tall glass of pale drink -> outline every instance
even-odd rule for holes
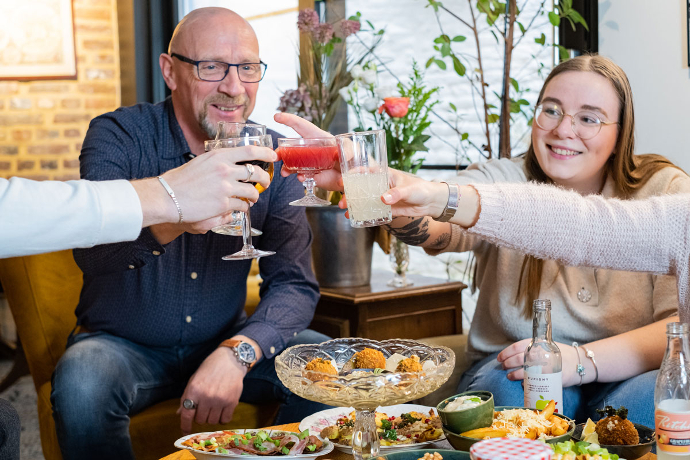
[[[388,177],[387,152],[384,130],[377,130],[342,134],[335,137],[338,143],[341,168],[351,227],[366,227],[377,226],[392,222],[391,206],[383,203],[380,196],[389,189]]]
[[[339,154],[336,139],[332,137],[326,138],[278,138],[278,152],[283,163],[283,169],[305,175],[304,185],[307,193],[303,198],[288,203],[294,206],[329,206],[330,202],[314,196],[314,187],[316,183],[314,176],[318,172],[332,169],[338,160]]]

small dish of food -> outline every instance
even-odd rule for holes
[[[416,450],[399,451],[379,456],[376,460],[470,460],[470,456],[468,452],[456,451],[454,450],[424,449]]]
[[[440,402],[437,406],[437,410],[444,426],[453,432],[460,433],[478,428],[489,427],[493,423],[494,407],[494,402],[492,393],[485,391],[469,391],[448,398]]]
[[[581,441],[575,442],[572,439],[564,442],[560,442],[555,444],[549,444],[555,452],[550,460],[619,460],[619,455],[610,452],[606,449],[596,444]]]
[[[469,451],[471,445],[483,439],[499,437],[517,437],[542,440],[548,443],[557,443],[569,440],[574,430],[574,421],[566,416],[554,412],[555,402],[551,401],[543,411],[511,406],[499,406],[495,407],[493,422],[489,427],[479,428],[461,433],[452,432],[445,425],[443,429],[448,440],[455,449]]]
[[[611,406],[607,406],[602,410],[597,410],[603,417],[596,423],[590,419],[584,424],[576,425],[572,438],[576,440],[597,444],[608,451],[628,460],[633,460],[641,457],[650,452],[656,441],[655,431],[643,425],[634,423],[627,419],[627,409],[622,406],[616,410]]]
[[[218,457],[250,459],[268,456],[275,456],[283,458],[290,458],[317,457],[330,453],[334,448],[333,443],[310,434],[308,429],[298,433],[274,430],[239,429],[214,432],[203,432],[185,436],[178,439],[174,444],[176,448],[189,451],[195,458],[200,460],[217,459]]]

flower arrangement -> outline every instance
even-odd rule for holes
[[[343,19],[331,24],[320,22],[319,14],[315,10],[307,8],[299,12],[297,24],[302,39],[301,53],[307,53],[307,56],[300,56],[300,67],[297,89],[286,90],[281,98],[278,110],[296,114],[310,121],[320,128],[327,130],[331,123],[339,106],[340,96],[339,90],[352,82],[352,76],[349,67],[352,63],[343,50],[338,50],[335,46],[349,37],[353,37],[362,31],[361,16],[359,12],[347,19]],[[375,49],[383,35],[383,29],[375,33],[372,23],[366,22],[374,36],[373,42],[354,63],[360,63]]]
[[[377,66],[372,62],[367,62],[363,66],[355,65],[351,72],[352,82],[340,91],[342,97],[354,110],[359,126],[354,130],[362,130],[376,128],[385,130],[389,166],[404,171],[415,173],[421,166],[425,159],[416,153],[429,150],[425,144],[431,137],[426,132],[431,124],[429,117],[432,109],[439,102],[434,98],[440,88],[436,87],[428,89],[423,82],[424,75],[415,61],[407,86],[399,82],[396,87],[377,86]]]

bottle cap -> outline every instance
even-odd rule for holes
[[[521,438],[492,438],[473,444],[470,449],[470,456],[472,460],[550,460],[553,454],[553,449],[544,443],[539,441]]]
[[[550,309],[551,307],[551,301],[548,299],[537,299],[533,301],[533,309],[536,310],[541,310]]]
[[[687,323],[675,322],[671,322],[667,323],[667,334],[685,334],[689,332],[689,327]]]

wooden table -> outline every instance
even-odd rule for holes
[[[425,337],[458,334],[462,334],[462,306],[461,291],[468,286],[461,282],[455,281],[447,282],[441,279],[415,275],[407,276],[415,285],[403,288],[392,288],[385,283],[393,277],[393,272],[374,272],[369,286],[350,288],[321,288],[321,296],[310,328],[316,330],[332,337],[361,337],[379,340],[394,338],[420,339]]]
[[[353,460],[353,456],[342,452],[336,449],[335,448],[332,452],[321,457],[317,457],[318,459],[339,460]],[[195,457],[189,451],[178,451],[159,460],[195,460]],[[299,432],[299,423],[294,423],[283,425],[266,428],[267,429],[274,429],[295,432]],[[649,453],[638,460],[656,460],[656,454]],[[440,441],[438,448],[441,449],[452,449],[446,441]],[[424,446],[424,448],[433,448],[435,447]]]

